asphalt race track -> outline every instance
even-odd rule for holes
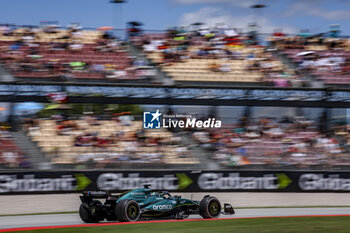
[[[224,216],[222,214],[220,218],[227,218],[258,217],[287,216],[314,215],[346,215],[350,214],[350,207],[339,207],[333,208],[268,208],[246,209],[237,209],[235,215],[230,215]],[[29,227],[50,226],[71,225],[80,224],[84,223],[80,219],[78,213],[73,214],[59,214],[37,215],[9,216],[0,217],[0,229],[14,228]],[[194,215],[189,218],[195,219],[202,218],[199,216]]]

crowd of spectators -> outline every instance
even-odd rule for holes
[[[255,120],[243,120],[240,124],[228,126],[224,128],[201,131],[193,133],[194,140],[198,142],[200,146],[212,152],[212,158],[224,165],[230,166],[251,165],[288,166],[295,166],[300,168],[304,168],[314,165],[328,166],[337,165],[350,165],[350,156],[345,147],[346,141],[343,137],[339,137],[335,134],[321,130],[314,122],[303,117],[277,119],[265,117]]]
[[[23,124],[24,128],[32,139],[53,164],[72,164],[76,166],[105,168],[135,164],[188,164],[196,166],[199,162],[191,148],[198,146],[208,154],[212,160],[223,166],[256,167],[269,167],[279,168],[284,167],[306,169],[311,167],[320,169],[338,166],[343,167],[350,165],[350,132],[346,124],[337,122],[326,126],[320,122],[316,122],[302,116],[277,118],[265,117],[254,119],[243,117],[237,124],[223,124],[222,128],[212,128],[199,130],[189,129],[170,132],[165,129],[157,130],[146,130],[142,128],[142,122],[136,121],[129,115],[114,115],[104,119],[91,115],[84,115],[77,119],[58,114],[52,115],[50,119],[37,119]],[[25,161],[23,156],[19,156],[19,161],[23,160],[21,167],[29,165]],[[188,140],[184,135],[192,135],[192,140]],[[205,153],[199,155],[205,156]]]
[[[284,86],[299,85],[293,80],[300,80],[300,77],[296,75],[293,71],[286,68],[273,54],[266,46],[261,45],[248,34],[239,33],[234,29],[224,28],[208,28],[205,27],[194,30],[183,30],[175,29],[163,34],[148,34],[131,38],[134,44],[139,46],[142,50],[152,58],[152,54],[158,53],[160,56],[153,60],[161,66],[170,67],[175,64],[186,62],[190,59],[211,59],[207,66],[207,70],[212,72],[227,73],[233,71],[237,68],[231,65],[231,61],[247,61],[240,69],[242,73],[257,72],[263,74],[259,81],[262,84],[274,84],[279,86],[284,85]],[[241,75],[237,72],[237,76]]]
[[[29,135],[50,159],[52,163],[61,164],[67,164],[84,165],[89,164],[98,167],[112,167],[117,164],[141,164],[145,163],[154,164],[193,164],[198,163],[191,151],[187,146],[182,144],[182,138],[166,130],[153,130],[149,131],[142,129],[142,122],[133,120],[132,116],[128,115],[114,116],[108,120],[102,120],[97,117],[90,115],[83,116],[78,120],[71,119],[62,115],[53,115],[50,120],[44,120],[38,119],[36,126],[27,127]]]
[[[145,64],[142,66],[135,66],[134,58],[128,55],[126,45],[115,37],[109,31],[85,31],[80,27],[75,27],[64,29],[60,29],[55,27],[35,28],[24,28],[12,29],[8,26],[2,26],[0,29],[0,61],[6,65],[17,77],[40,78],[55,78],[72,81],[78,79],[141,80],[151,80],[154,76],[154,68]]]
[[[276,35],[270,38],[270,43],[277,48],[290,59],[290,60],[298,65],[297,71],[301,72],[307,72],[326,84],[350,84],[350,46],[348,38],[342,38],[336,35],[330,34],[326,34],[289,36],[283,35]]]
[[[299,66],[296,70],[282,63],[271,48],[260,41],[256,33],[243,33],[238,30],[221,25],[213,28],[195,25],[187,28],[183,27],[171,29],[164,33],[153,34],[149,33],[142,34],[142,29],[129,33],[129,40],[144,51],[152,60],[171,76],[175,73],[184,72],[191,73],[196,67],[195,63],[189,63],[190,70],[179,66],[179,70],[168,70],[172,67],[189,61],[208,60],[205,67],[197,66],[210,74],[232,75],[239,78],[229,78],[229,82],[244,81],[245,75],[252,74],[247,82],[254,81],[262,85],[272,85],[282,87],[290,87],[309,86],[311,80],[309,74],[314,76],[326,84],[350,84],[350,47],[348,39],[340,37],[337,28],[329,32],[313,35],[306,31],[296,35],[290,36],[280,32],[275,32],[268,40],[270,44],[284,54]],[[43,27],[0,25],[0,62],[4,63],[18,78],[46,78],[66,80],[99,79],[109,80],[146,81],[157,81],[155,67],[142,57],[133,57],[129,56],[126,43],[119,40],[107,29],[91,31],[84,30],[80,25],[71,24],[67,28],[63,29],[57,25],[47,25]],[[216,82],[217,75],[209,76],[208,81]],[[191,77],[201,74],[191,74]],[[185,74],[181,73],[186,81]]]
[[[339,76],[350,77],[350,54],[335,52],[330,52],[322,53],[310,53],[310,55],[304,57],[303,61],[300,64],[300,70],[307,70],[312,73],[316,75],[330,75]]]
[[[29,159],[27,157],[19,148],[10,133],[6,127],[2,126],[0,129],[0,164],[1,168],[31,168],[31,163]]]

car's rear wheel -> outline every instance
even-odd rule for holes
[[[105,218],[97,214],[95,215],[91,214],[96,212],[96,208],[99,208],[97,207],[103,204],[99,201],[94,199],[93,203],[90,204],[89,208],[88,208],[83,204],[80,205],[79,212],[80,217],[84,222],[89,223],[97,223]],[[92,209],[89,209],[90,208]]]
[[[138,220],[140,216],[140,208],[137,202],[133,200],[129,199],[123,199],[125,200],[121,200],[116,206],[115,212],[116,214],[117,219],[122,222],[133,222]]]
[[[209,197],[204,197],[201,201],[199,207],[199,211],[200,215],[204,218],[218,218],[220,215],[221,209],[221,205],[218,199],[217,198],[208,196]]]

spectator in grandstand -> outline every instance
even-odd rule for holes
[[[3,36],[12,36],[14,28],[7,24],[3,24],[1,25],[0,26],[0,31]]]
[[[60,78],[64,81],[70,82],[71,81],[75,81],[75,77],[70,70],[66,69],[61,69],[59,73],[58,74]]]
[[[219,71],[224,72],[230,72],[231,70],[230,64],[226,63],[221,63],[220,68],[219,66]]]
[[[139,67],[148,66],[148,64],[146,60],[139,57],[136,57],[133,62],[133,66],[137,68]]]
[[[92,64],[90,67],[91,70],[97,72],[101,72],[101,74],[104,70],[104,65],[100,64]]]
[[[350,58],[347,58],[345,62],[344,63],[343,67],[342,68],[342,74],[345,75],[350,75]]]
[[[72,39],[73,42],[81,42],[83,39],[83,32],[82,34],[81,30],[77,29],[73,29],[68,32],[68,37]]]
[[[19,156],[17,152],[14,152],[10,151],[8,152],[4,152],[3,151],[2,156],[6,165],[10,168],[12,168],[19,167],[18,160],[18,156]]]
[[[83,44],[79,43],[74,43],[69,45],[69,50],[73,52],[78,52],[82,50],[84,46]]]
[[[140,67],[136,69],[135,76],[139,78],[137,79],[142,79],[150,81],[156,76],[156,70],[152,67]]]
[[[125,70],[121,69],[115,69],[115,70],[108,72],[110,73],[106,75],[107,78],[116,79],[127,79],[128,75],[127,77],[127,72]]]
[[[93,126],[99,126],[100,124],[97,119],[98,118],[92,115],[85,115],[82,119],[88,123],[88,125]]]
[[[209,64],[209,67],[208,67],[210,71],[216,72],[220,71],[220,65],[217,63],[216,62]]]
[[[253,71],[260,70],[261,66],[260,68],[260,62],[258,60],[255,60],[251,61],[249,64],[248,62],[247,69],[249,71]]]
[[[43,30],[43,32],[51,34],[52,33],[58,33],[58,31],[59,25],[55,24],[47,24],[49,25],[45,25],[42,30]]]

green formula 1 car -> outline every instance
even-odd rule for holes
[[[87,223],[96,223],[105,219],[108,221],[113,221],[132,222],[141,219],[159,219],[163,218],[172,219],[183,219],[192,214],[198,214],[204,218],[218,218],[222,214],[234,214],[233,207],[229,204],[224,203],[224,209],[222,212],[221,204],[217,198],[208,195],[203,197],[202,201],[197,201],[181,198],[181,196],[173,196],[167,191],[153,192],[146,184],[144,188],[140,188],[128,191],[119,195],[112,195],[102,191],[85,191],[80,198],[82,202],[79,211],[80,218]],[[106,198],[104,205],[98,199]]]

